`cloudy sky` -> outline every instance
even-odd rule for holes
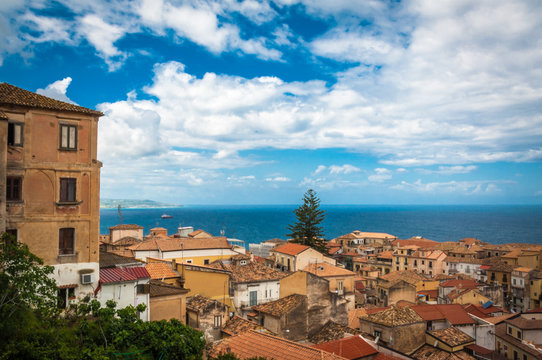
[[[149,199],[184,204],[296,204],[308,187],[316,190],[325,204],[542,204],[542,1],[466,0],[375,1],[333,0],[218,1],[120,0],[5,0],[0,2],[0,80],[53,97],[103,111],[99,129],[99,159],[103,162],[101,195],[105,198]]]

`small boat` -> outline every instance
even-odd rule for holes
[[[164,219],[168,219],[173,217],[172,215],[164,214],[160,216],[162,217],[160,218]]]

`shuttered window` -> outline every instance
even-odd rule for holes
[[[62,202],[75,202],[76,200],[76,179],[74,178],[60,178],[60,192],[59,201]]]
[[[60,124],[60,149],[67,150],[77,150],[77,126],[75,125]]]
[[[6,200],[9,201],[18,201],[22,200],[22,177],[9,177],[9,175],[6,179]]]
[[[23,124],[15,123],[8,123],[8,145],[11,146],[22,146],[23,144]]]
[[[59,255],[70,255],[74,254],[75,228],[60,228],[59,231]]]

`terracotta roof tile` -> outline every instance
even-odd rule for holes
[[[98,116],[103,116],[104,114],[98,111],[54,99],[28,91],[7,83],[0,83],[0,105],[15,105],[33,108],[39,108],[51,110],[63,111],[88,114]]]
[[[410,307],[414,311],[426,321],[445,320],[449,321],[453,325],[475,324],[474,322],[465,309],[461,305],[457,304],[424,304],[422,305],[417,305]]]
[[[173,278],[178,277],[181,275],[175,271],[171,268],[170,264],[166,262],[154,262],[152,263],[147,263],[145,266],[151,277],[151,279],[158,279]]]
[[[321,277],[336,276],[355,276],[356,274],[349,270],[325,263],[311,263],[302,270],[313,274]]]
[[[454,347],[472,342],[474,342],[474,339],[460,330],[454,327],[450,327],[448,328],[431,331],[428,333],[435,338],[443,342],[452,347]]]
[[[0,120],[6,120],[8,119],[7,114],[6,114],[2,111],[0,109]]]
[[[359,321],[366,321],[379,324],[390,327],[398,326],[416,323],[425,321],[414,311],[408,307],[397,307],[393,306],[389,309],[378,313],[362,316]]]
[[[136,224],[119,224],[108,228],[111,230],[135,230],[144,229],[143,227]]]
[[[189,298],[186,305],[187,309],[200,313],[204,313],[208,311],[212,308],[218,308],[224,311],[228,308],[226,305],[219,301],[215,300],[200,295],[196,295]]]
[[[519,316],[515,317],[505,320],[505,322],[513,325],[523,330],[537,330],[542,329],[542,319],[531,316],[529,312],[526,314],[520,314]]]
[[[224,339],[222,341],[215,343],[209,353],[209,356],[214,357],[218,356],[219,354],[232,353],[241,359],[247,359],[257,357],[262,357],[270,359],[293,360],[326,360],[345,359],[345,358],[317,349],[290,341],[285,339],[251,330],[242,334]]]
[[[418,360],[476,360],[476,358],[470,355],[464,351],[459,351],[452,353],[442,350],[426,344],[414,352],[410,356]]]
[[[359,318],[366,315],[367,313],[366,309],[364,308],[355,308],[357,309],[350,310],[348,314],[348,326],[356,329],[360,327],[360,325]]]
[[[150,297],[168,296],[173,295],[178,295],[187,294],[190,290],[175,286],[159,281],[151,280],[150,285]]]
[[[340,324],[330,320],[316,333],[309,338],[309,341],[315,344],[319,344],[325,342],[336,340],[343,338],[346,336],[359,334],[361,332],[359,330],[346,326]]]
[[[151,250],[172,251],[188,250],[207,249],[230,249],[231,247],[226,238],[226,237],[200,238],[161,238],[151,237],[138,244],[129,247],[128,249],[135,251],[147,251]]]
[[[440,283],[439,287],[451,287],[461,289],[474,289],[482,285],[477,282],[473,280],[463,279],[454,279],[446,281]]]
[[[230,319],[226,322],[222,328],[222,332],[223,332],[231,336],[238,335],[246,332],[250,330],[255,330],[257,331],[270,333],[268,330],[252,321],[242,318],[236,315]]]
[[[288,243],[281,246],[280,246],[274,250],[276,252],[283,253],[283,254],[295,256],[306,250],[310,248],[309,246],[293,243]]]
[[[359,336],[351,336],[349,337],[340,339],[319,344],[311,346],[314,348],[323,350],[343,357],[349,359],[356,359],[371,356],[376,354],[379,352]]]
[[[262,313],[269,314],[276,317],[280,317],[284,314],[288,313],[299,306],[305,301],[307,297],[305,295],[293,294],[286,297],[270,302],[263,304],[258,305],[253,307],[253,310],[258,311]]]
[[[226,264],[220,260],[209,265],[209,267],[221,270],[229,271],[231,274],[232,282],[237,283],[245,283],[269,281],[274,281],[279,280],[288,275],[288,274],[282,272],[269,267],[261,263],[255,262],[249,262],[245,265],[240,265]]]
[[[406,270],[402,271],[393,271],[388,274],[383,275],[378,278],[384,280],[391,282],[399,280],[405,281],[411,284],[415,284],[420,281],[427,280],[424,276],[412,270]]]

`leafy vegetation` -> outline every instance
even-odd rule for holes
[[[317,250],[327,255],[327,249],[325,246],[323,227],[319,225],[322,223],[325,217],[325,212],[320,209],[320,200],[313,189],[309,189],[304,195],[302,205],[294,211],[297,219],[297,223],[288,225],[288,230],[291,232],[286,236],[293,238],[294,242],[313,247]]]
[[[205,342],[202,333],[184,325],[177,320],[145,322],[139,319],[139,313],[145,310],[145,305],[132,306],[117,310],[115,301],[108,301],[103,308],[97,300],[88,298],[60,316],[56,304],[56,283],[48,277],[52,272],[52,267],[43,266],[42,261],[30,252],[24,244],[18,244],[3,235],[0,250],[0,279],[1,283],[0,324],[0,359],[195,359],[201,359]]]

